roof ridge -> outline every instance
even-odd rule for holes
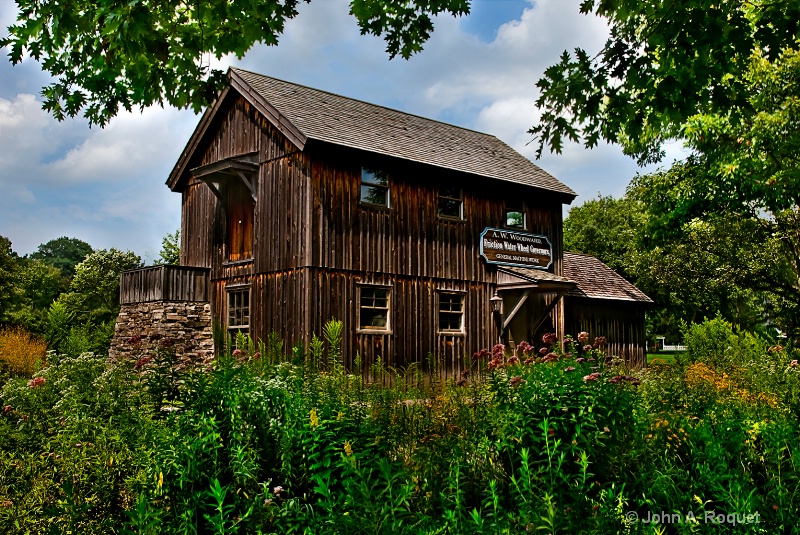
[[[271,76],[247,69],[232,66],[228,69],[246,72],[260,77],[274,80],[306,89],[357,102],[370,106],[376,107],[414,117],[427,121],[436,123],[456,128],[484,136],[493,138],[507,145],[509,145],[495,135],[474,129],[451,123],[409,112],[357,98],[354,98],[327,90],[321,89]]]

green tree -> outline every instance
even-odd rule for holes
[[[76,273],[70,285],[70,291],[59,296],[59,302],[65,305],[68,311],[81,321],[96,323],[113,320],[118,310],[119,300],[120,273],[125,270],[139,268],[143,265],[140,257],[131,251],[124,252],[113,248],[108,250],[98,250],[93,252],[82,262],[76,266]]]
[[[20,295],[15,284],[19,265],[19,256],[13,251],[11,242],[7,237],[0,236],[0,322],[4,322],[9,321],[8,314]]]
[[[9,46],[11,63],[17,64],[28,54],[38,60],[55,81],[43,88],[43,107],[59,119],[84,113],[90,124],[104,125],[122,109],[168,104],[199,111],[213,100],[225,82],[225,72],[210,68],[208,58],[232,54],[240,58],[256,43],[276,45],[288,19],[295,18],[300,0],[253,0],[246,2],[221,2],[214,0],[181,1],[161,0],[122,2],[107,0],[75,0],[67,3],[50,0],[15,0],[19,13],[16,23],[8,27],[8,36],[0,39],[0,47]],[[407,58],[421,49],[433,30],[432,16],[441,13],[460,15],[469,13],[469,0],[351,0],[350,12],[356,18],[362,34],[384,35],[388,55]]]
[[[690,158],[666,171],[637,177],[630,192],[647,205],[654,216],[649,221],[653,237],[663,242],[688,243],[687,254],[701,250],[707,254],[703,268],[696,277],[766,293],[770,314],[782,328],[800,337],[800,175],[800,130],[797,126],[800,115],[800,52],[786,49],[773,60],[757,52],[748,60],[748,69],[741,81],[751,113],[745,116],[729,110],[696,115],[688,119],[684,131],[688,145],[695,152]]]
[[[635,253],[643,240],[642,232],[644,231],[648,216],[642,203],[627,197],[616,199],[610,196],[599,196],[571,209],[564,223],[564,248],[568,251],[589,254],[599,259],[629,280],[635,280],[633,266]]]
[[[155,261],[160,264],[171,265],[178,265],[180,262],[180,228],[173,233],[167,233],[165,237],[162,240],[162,245],[159,258]]]
[[[541,92],[536,104],[542,111],[540,122],[530,131],[539,139],[538,155],[546,146],[560,154],[565,138],[592,147],[601,139],[621,145],[626,153],[637,158],[640,163],[658,161],[663,157],[662,141],[683,138],[688,120],[699,114],[729,114],[734,121],[753,116],[751,89],[747,84],[751,56],[764,53],[768,61],[775,61],[786,48],[796,48],[800,32],[800,2],[767,0],[722,0],[715,2],[703,0],[657,0],[644,2],[640,0],[583,0],[580,9],[583,14],[593,13],[607,20],[610,28],[610,36],[604,48],[595,55],[581,49],[563,53],[558,63],[548,68],[537,84]]]
[[[70,238],[63,236],[39,245],[37,251],[32,254],[30,258],[42,260],[47,264],[60,270],[64,278],[68,281],[75,273],[75,266],[81,262],[92,252],[92,248],[88,243],[76,238]]]

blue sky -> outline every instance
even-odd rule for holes
[[[234,65],[283,79],[494,134],[533,160],[535,149],[526,130],[536,122],[536,82],[563,50],[581,46],[590,51],[600,50],[608,31],[601,20],[578,14],[579,0],[473,0],[472,13],[464,18],[438,17],[433,36],[422,53],[408,60],[388,60],[381,38],[361,36],[344,0],[317,0],[300,6],[300,15],[288,23],[278,47],[255,46],[241,61],[225,57],[218,66]],[[83,239],[96,248],[131,249],[151,261],[158,255],[162,236],[180,226],[180,196],[169,191],[164,182],[200,117],[190,111],[155,108],[119,115],[105,129],[91,128],[80,118],[58,123],[41,110],[40,89],[48,80],[33,59],[13,67],[7,60],[0,60],[0,189],[0,234],[11,239],[15,251],[22,254],[34,252],[39,244],[63,235]],[[562,155],[547,155],[536,163],[580,194],[574,206],[599,194],[620,196],[639,168],[616,147],[602,146],[590,151],[578,146],[567,146]],[[12,1],[0,3],[0,32],[17,16]]]

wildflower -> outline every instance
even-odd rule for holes
[[[351,443],[349,441],[345,441],[344,446],[344,451],[347,457],[351,457],[353,455],[353,451]]]
[[[45,384],[46,382],[45,378],[43,377],[37,377],[30,380],[28,384],[31,389],[33,389],[40,386]]]
[[[533,346],[532,346],[526,341],[521,341],[517,347],[520,352],[524,355],[526,355],[533,350]]]
[[[492,347],[492,357],[494,358],[503,357],[505,353],[506,348],[504,344],[499,344],[499,343]]]
[[[3,411],[4,409],[4,413],[8,413],[12,411],[13,409],[14,408],[10,405],[5,405]]]
[[[4,500],[6,501],[0,502],[0,506],[5,507],[9,507],[13,505],[13,502],[9,500]]]
[[[510,380],[509,382],[510,386],[515,387],[520,385],[521,384],[527,382],[521,377],[523,376],[513,376]]]
[[[543,343],[548,346],[553,344],[557,341],[557,337],[555,333],[546,333],[542,338]]]
[[[604,432],[609,433],[610,433],[610,429],[606,426],[603,428]]]
[[[243,353],[240,349],[236,349],[232,352],[232,356],[235,357],[240,357]]]
[[[271,499],[265,499],[264,502],[264,506],[268,506],[272,504],[273,502],[273,500]]]
[[[790,367],[794,368],[798,366],[798,360],[796,359],[794,360],[792,360],[790,364]]]
[[[588,345],[584,345],[582,349],[583,349],[584,352],[588,352],[592,350],[593,348],[591,345],[587,344]]]
[[[553,427],[550,427],[548,430],[548,435],[552,437],[553,436],[555,435],[555,431]]]
[[[775,345],[777,346],[773,346],[768,349],[768,352],[772,353],[779,352],[783,351],[784,348],[780,345]]]
[[[319,421],[316,408],[312,408],[310,414],[310,424],[312,428],[315,428],[319,426]]]
[[[143,357],[138,360],[137,361],[134,366],[134,369],[140,369],[150,362],[153,358],[152,356],[148,355]]]
[[[539,354],[544,355],[546,355],[549,351],[550,350],[546,347],[543,347],[539,349]]]
[[[256,351],[252,356],[252,359],[256,360],[261,358],[261,356],[260,352]]]
[[[529,356],[524,362],[525,365],[530,365],[535,363],[536,361],[534,356]]]
[[[280,498],[280,495],[283,491],[284,490],[282,486],[276,486],[273,488],[273,492],[274,496]]]
[[[507,365],[512,365],[517,364],[520,362],[518,357],[516,356],[510,356],[506,362]]]
[[[589,335],[588,332],[580,332],[577,337],[578,342],[582,344],[587,344],[589,339]]]
[[[551,362],[558,361],[559,357],[557,353],[551,352],[544,356],[543,362]]]
[[[772,509],[775,511],[777,511],[779,508],[777,504],[773,504]]]
[[[587,359],[582,357],[578,357],[576,360],[577,363],[583,363],[587,361]]]
[[[583,380],[588,382],[589,381],[595,381],[599,378],[601,374],[598,372],[594,372],[583,377]]]
[[[563,370],[566,372],[574,371],[576,369],[572,366],[569,366]]]
[[[603,348],[606,344],[606,338],[603,336],[599,336],[594,339],[594,343],[593,347],[596,348]]]

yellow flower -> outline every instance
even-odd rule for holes
[[[312,408],[311,412],[310,413],[310,423],[311,427],[315,429],[315,428],[319,426],[319,420],[317,414],[316,408]]]
[[[163,476],[163,472],[160,472],[159,475],[157,487],[160,488],[163,486],[163,482],[164,478]]]
[[[349,457],[353,455],[353,450],[350,442],[349,441],[345,441],[344,446],[344,451],[347,457]]]

